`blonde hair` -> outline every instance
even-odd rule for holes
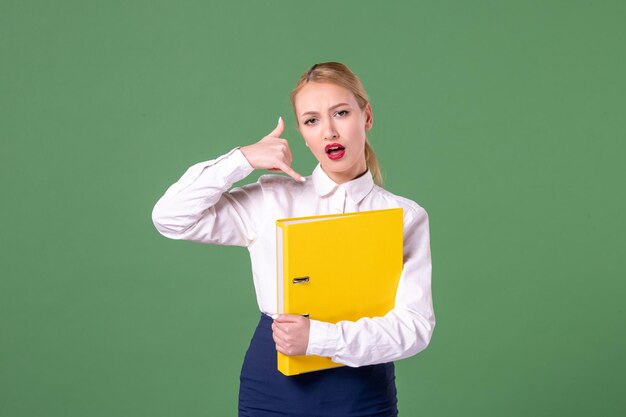
[[[323,82],[336,84],[347,89],[352,92],[360,109],[364,110],[369,102],[367,94],[359,78],[345,65],[338,62],[326,62],[313,65],[309,70],[302,75],[291,93],[291,102],[295,113],[295,98],[298,92],[309,82]],[[377,185],[382,186],[383,181],[379,163],[374,151],[366,136],[365,148],[364,152],[367,166],[371,173],[374,181]]]

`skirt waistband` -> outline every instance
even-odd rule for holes
[[[267,328],[271,328],[274,319],[269,315],[265,313],[261,313],[261,317],[259,323],[258,322],[258,327]]]

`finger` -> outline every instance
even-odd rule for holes
[[[292,315],[286,314],[279,314],[274,321],[274,322],[278,327],[278,323],[287,323],[293,321],[288,318]]]
[[[293,158],[289,144],[286,140],[286,144],[285,155],[286,159],[286,163],[290,166],[292,162]]]
[[[280,333],[284,333],[283,328],[282,330],[281,324],[275,321],[272,325],[272,329],[274,334]]]
[[[285,160],[283,161],[286,166],[290,166],[291,162],[291,158],[289,156],[285,155]],[[284,172],[283,169],[277,168],[270,168],[267,170],[271,171],[278,172]],[[278,163],[275,165],[279,165]]]
[[[274,332],[272,336],[273,339],[276,345],[282,347],[286,349],[291,348],[291,343],[293,338],[291,337],[287,334],[280,332]]]
[[[268,134],[268,136],[276,137],[280,137],[282,134],[284,130],[284,121],[281,116],[279,119],[276,127],[273,131]]]
[[[280,323],[295,323],[299,322],[301,318],[303,317],[299,315],[285,314],[279,314],[277,318],[276,317],[275,322]]]
[[[305,178],[298,173],[289,166],[283,162],[279,161],[277,164],[277,168],[284,172],[296,180],[296,181],[303,182],[305,181]]]
[[[277,351],[282,353],[285,354],[286,354],[288,348],[279,340],[278,339],[274,339],[275,343],[275,347]]]
[[[281,337],[275,332],[274,332],[272,336],[274,341],[277,345],[282,345],[283,343],[283,341]]]
[[[284,343],[288,339],[290,330],[287,323],[283,323],[282,325],[278,323],[274,323],[273,331],[273,335],[275,335],[277,339],[283,342]]]

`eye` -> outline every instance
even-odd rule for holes
[[[337,115],[344,116],[348,114],[350,112],[346,110],[342,110],[335,113]]]
[[[311,122],[317,119],[313,118],[309,118],[311,119],[307,119],[304,123],[305,125],[309,125],[312,124]]]

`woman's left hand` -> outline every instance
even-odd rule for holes
[[[305,355],[308,344],[310,325],[309,319],[300,315],[280,314],[274,321],[272,325],[273,337],[276,344],[276,350],[288,356]]]

